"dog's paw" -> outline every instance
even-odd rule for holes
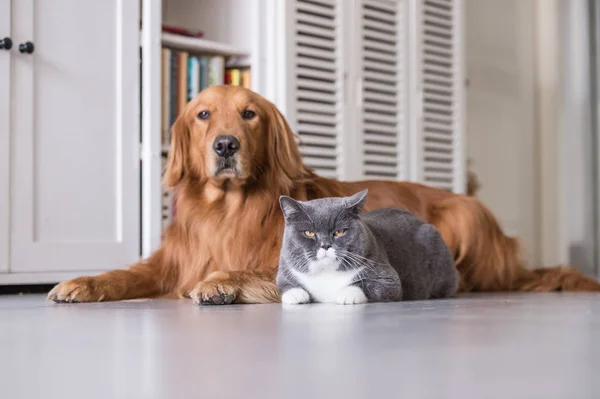
[[[304,289],[300,288],[291,288],[282,294],[281,299],[282,304],[304,304],[309,303],[310,299],[310,295]]]
[[[47,298],[57,303],[97,302],[105,299],[106,295],[98,285],[96,282],[94,277],[81,277],[69,281],[63,282],[55,286],[48,294]]]
[[[206,282],[199,282],[190,293],[191,298],[195,304],[208,305],[225,305],[233,303],[237,296],[237,288],[231,284],[225,282],[210,281]]]
[[[359,304],[366,303],[368,300],[364,293],[359,287],[354,286],[350,286],[341,290],[336,298],[336,303],[345,305],[350,304]]]

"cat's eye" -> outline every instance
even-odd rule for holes
[[[304,235],[310,238],[313,238],[315,236],[315,232],[311,231],[304,231]]]
[[[336,237],[340,237],[344,235],[346,231],[346,229],[340,229],[336,231],[335,230],[334,235]]]

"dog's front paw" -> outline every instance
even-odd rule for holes
[[[362,290],[358,287],[354,286],[350,286],[341,290],[338,295],[336,299],[336,304],[360,304],[365,303],[368,301],[366,296]]]
[[[191,298],[195,304],[210,305],[225,305],[233,303],[237,296],[237,288],[233,285],[226,282],[210,281],[198,283],[190,293]]]
[[[282,304],[305,304],[310,302],[310,295],[304,289],[300,288],[291,288],[282,294],[281,299]]]
[[[96,278],[92,277],[81,277],[69,281],[63,282],[55,286],[48,294],[48,299],[58,303],[96,302],[101,301],[106,299],[107,293],[103,292],[101,284],[97,284]]]

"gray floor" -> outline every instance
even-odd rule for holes
[[[48,302],[41,296],[0,296],[0,398],[104,398],[306,398],[600,398],[600,295],[534,294],[466,297],[452,300],[351,306],[309,305],[283,308],[279,305],[197,307],[186,301],[132,301],[116,303],[56,305]]]

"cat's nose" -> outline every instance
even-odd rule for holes
[[[321,244],[321,248],[326,249],[324,250],[329,250],[327,249],[331,248],[331,245],[327,244]]]

